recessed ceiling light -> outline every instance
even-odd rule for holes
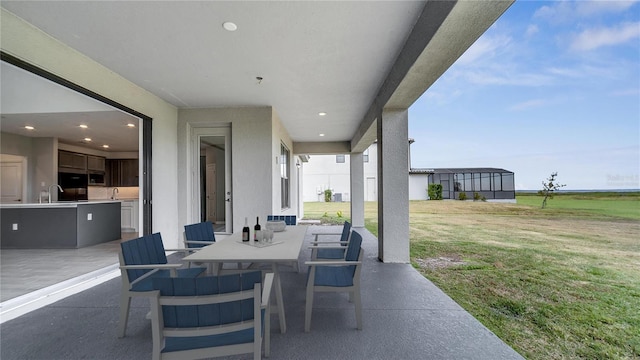
[[[231,22],[224,22],[222,25],[225,30],[232,32],[237,30],[237,26],[235,23]]]
[[[319,112],[318,115],[321,116],[325,116],[328,114],[325,112]]]
[[[127,126],[132,128],[135,127],[135,124],[131,123],[128,123]]]
[[[82,125],[79,125],[79,127],[84,129],[88,128],[88,126],[84,124],[80,124]]]
[[[27,125],[28,126],[23,127],[26,129],[29,130],[33,130],[36,129],[32,126]]]
[[[109,145],[105,144],[101,146],[104,148],[109,148]]]
[[[324,137],[326,135],[324,133],[320,133],[319,135],[320,137]]]
[[[92,141],[92,139],[87,137],[88,138],[84,138],[84,142],[85,141],[89,142]]]

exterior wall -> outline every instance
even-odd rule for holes
[[[273,165],[272,170],[272,207],[269,214],[278,215],[298,215],[298,193],[297,189],[298,179],[298,170],[296,166],[297,157],[293,155],[293,143],[286,129],[282,124],[275,110],[272,113],[272,154],[270,163]],[[281,145],[284,144],[289,151],[289,206],[284,206],[281,202],[281,171],[280,167]]]
[[[292,147],[292,141],[271,107],[243,107],[231,108],[180,109],[178,119],[178,154],[179,158],[178,171],[181,175],[196,171],[189,167],[191,140],[190,129],[199,128],[231,127],[231,143],[232,165],[231,163],[233,229],[241,229],[244,224],[244,218],[247,217],[251,224],[258,215],[264,222],[268,214],[297,214],[297,198],[295,158],[292,157],[290,189],[291,207],[283,211],[280,202],[280,173],[279,166],[276,162],[280,155],[280,144],[284,143],[287,147]],[[182,175],[179,179],[178,200],[178,221],[180,226],[196,221],[188,217],[190,205],[190,178]]]
[[[409,174],[409,200],[428,200],[428,174]]]
[[[152,178],[153,190],[153,231],[162,233],[166,248],[177,247],[181,238],[178,223],[178,199],[177,148],[177,109],[173,106],[68,46],[58,41],[2,8],[0,21],[1,31],[0,47],[3,51],[121,104],[153,118]]]
[[[302,191],[304,202],[324,202],[324,190],[331,189],[334,194],[338,193],[342,195],[342,201],[350,201],[351,196],[350,191],[350,171],[351,167],[349,154],[345,154],[345,163],[336,163],[336,155],[316,155],[310,156],[309,162],[304,165],[304,182]],[[364,162],[365,196],[365,201],[374,201],[378,199],[367,199],[367,178],[373,178],[377,179],[377,144],[372,144],[368,149],[369,162]],[[377,187],[377,181],[372,185]],[[377,194],[376,190],[373,194]]]

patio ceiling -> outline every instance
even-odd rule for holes
[[[513,2],[508,1],[281,1],[188,1],[110,2],[82,1],[2,1],[2,7],[141,87],[179,108],[229,107],[234,106],[273,106],[295,143],[320,142],[350,142],[353,150],[371,144],[375,121],[384,107],[409,107]],[[223,29],[223,22],[235,22],[238,30],[231,32]]]

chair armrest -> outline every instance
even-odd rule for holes
[[[263,291],[262,294],[261,305],[262,307],[266,307],[269,303],[269,298],[270,300],[274,279],[274,274],[272,273],[266,273],[264,281]]]
[[[182,252],[184,253],[189,252],[193,252],[199,250],[198,248],[191,249],[189,248],[178,248],[176,249],[165,249],[165,252]]]
[[[346,247],[341,245],[335,246],[325,246],[319,245],[321,246],[310,246],[307,248],[312,249],[346,249]]]
[[[324,242],[311,242],[310,244],[313,246],[318,246],[316,245],[322,246],[328,244],[335,244],[346,245],[350,242],[346,241],[328,241]]]
[[[184,243],[189,244],[195,244],[210,245],[216,242],[212,241],[196,240],[185,240]]]
[[[122,265],[118,268],[123,269],[139,270],[150,269],[176,269],[180,268],[183,264],[144,264],[142,265]]]
[[[353,265],[357,265],[362,264],[362,261],[342,261],[338,260],[336,261],[307,261],[306,260],[305,265],[312,266],[338,266]]]
[[[315,241],[318,241],[318,237],[321,236],[339,236],[343,234],[341,233],[312,233],[315,239]]]

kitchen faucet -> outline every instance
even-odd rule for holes
[[[116,199],[116,195],[115,194],[119,193],[119,189],[116,187],[115,186],[112,190],[112,194],[111,199],[114,200]]]
[[[55,186],[58,188],[61,193],[64,192],[60,185],[56,184],[53,184],[49,186],[48,191],[48,202],[51,203],[51,188]]]

